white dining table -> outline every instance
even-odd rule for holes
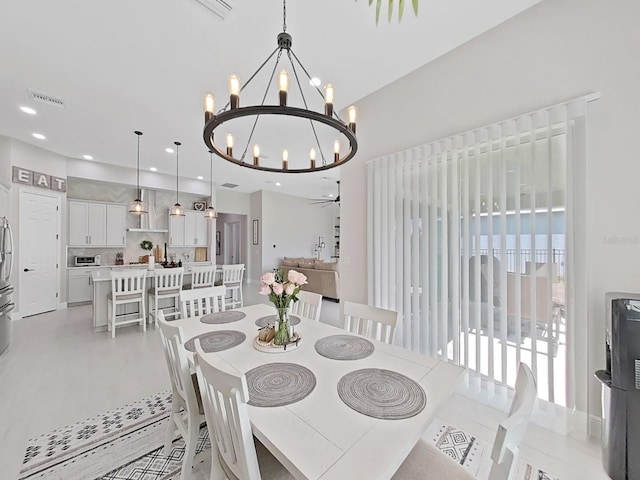
[[[278,353],[263,352],[254,348],[253,343],[258,331],[255,321],[261,317],[275,313],[274,308],[263,303],[238,309],[247,315],[242,320],[221,324],[204,324],[197,318],[178,320],[172,324],[182,326],[186,340],[204,333],[219,330],[237,330],[246,334],[246,340],[238,346],[219,352],[206,354],[226,363],[244,374],[254,368],[271,362],[294,363],[306,367],[314,373],[317,382],[313,391],[302,400],[285,406],[273,407],[248,406],[253,433],[297,479],[343,480],[349,479],[384,480],[390,479],[423,434],[439,408],[451,394],[463,375],[463,368],[395,346],[373,341],[375,349],[371,355],[361,360],[332,360],[317,353],[314,346],[316,341],[327,336],[347,333],[341,329],[305,318],[295,328],[302,340],[296,349]],[[340,399],[337,389],[338,382],[345,374],[364,368],[378,368],[394,371],[412,379],[424,389],[427,399],[425,408],[415,416],[399,420],[379,419],[370,417],[353,410]]]

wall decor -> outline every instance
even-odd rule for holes
[[[259,220],[254,218],[253,223],[253,245],[258,245],[259,243]]]
[[[38,187],[62,192],[66,192],[66,179],[19,167],[15,166],[12,166],[12,181],[16,183]]]
[[[220,255],[221,254],[220,235],[220,231],[216,231],[216,255]]]
[[[193,204],[193,210],[198,211],[205,211],[206,207],[206,202],[198,201],[194,201]]]

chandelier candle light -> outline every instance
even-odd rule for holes
[[[278,321],[275,326],[275,334],[273,340],[274,345],[286,345],[290,340],[292,333],[289,321],[289,306],[292,301],[297,302],[298,300],[297,295],[300,291],[302,285],[307,284],[307,276],[294,270],[289,270],[285,281],[283,270],[279,269],[274,272],[266,272],[261,278],[261,288],[259,293],[262,295],[267,295],[276,308]]]
[[[355,133],[357,109],[353,106],[347,109],[348,123],[343,122],[334,110],[334,86],[329,83],[324,88],[324,93],[316,85],[292,49],[292,36],[286,32],[286,0],[283,0],[283,30],[277,37],[277,47],[254,73],[245,84],[241,85],[239,78],[235,74],[228,78],[229,100],[223,108],[216,112],[216,104],[214,95],[208,92],[204,97],[205,123],[203,135],[207,148],[221,158],[238,165],[263,171],[297,173],[320,171],[336,167],[349,161],[356,153],[358,146]],[[308,119],[313,133],[309,160],[295,159],[295,152],[291,159],[295,166],[289,164],[289,152],[285,149],[282,155],[282,165],[260,165],[260,146],[253,144],[252,161],[245,161],[245,156],[251,145],[260,117],[284,116]],[[283,52],[289,60],[293,77],[284,69],[277,74],[278,104],[264,104],[268,94],[268,85],[260,105],[240,106],[240,94],[273,57],[276,56],[269,83],[274,80]],[[238,157],[234,156],[234,136],[229,132],[226,136],[226,148],[218,147],[214,141],[215,131],[225,123],[243,117],[253,118],[253,125],[246,141],[246,145]],[[341,157],[341,143],[338,139],[334,141],[333,161],[326,161],[322,146],[329,147],[330,143],[325,144],[319,140],[317,129],[320,125],[329,127],[348,142],[348,151]],[[298,69],[302,71],[324,101],[324,113],[309,109],[298,73]],[[289,93],[292,77],[299,90],[305,108],[288,105]],[[320,157],[320,162],[316,162],[316,147]],[[309,162],[305,168],[301,162]]]

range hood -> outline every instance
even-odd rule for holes
[[[146,214],[139,215],[139,226],[134,228],[128,228],[127,231],[132,232],[161,233],[168,233],[167,229],[156,228],[157,213],[156,204],[156,191],[147,189],[141,189],[140,194],[140,200],[147,204],[148,213]]]

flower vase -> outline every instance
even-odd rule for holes
[[[276,308],[277,312],[277,321],[275,327],[275,333],[273,341],[274,345],[282,346],[288,344],[290,339],[290,332],[289,313],[288,308]]]

